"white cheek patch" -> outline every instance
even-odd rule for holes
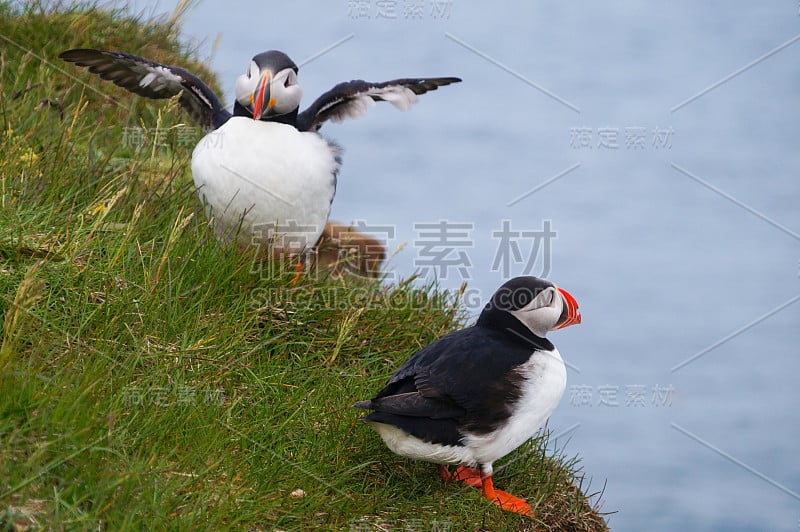
[[[292,69],[287,68],[278,73],[272,82],[271,89],[271,96],[275,99],[274,114],[285,114],[291,112],[299,107],[302,96],[302,88],[296,82],[296,76]],[[287,86],[287,81],[291,83]]]
[[[562,306],[557,302],[561,299],[555,295],[554,289],[548,289],[540,293],[523,308],[509,312],[530,329],[533,333],[542,338],[546,336],[547,332],[553,328],[560,317]],[[554,301],[555,297],[555,304],[551,306]]]
[[[302,95],[302,91],[298,85],[291,86],[288,90],[281,85],[272,93],[276,101],[275,105],[273,109],[276,114],[286,114],[298,108]]]
[[[258,72],[259,72],[258,67],[254,61],[251,61],[248,68],[248,71],[250,75],[244,74],[237,78],[235,84],[235,93],[237,101],[243,106],[250,109],[251,104],[250,97],[255,90],[259,79]]]
[[[253,78],[248,79],[245,74],[237,78],[235,85],[235,91],[237,100],[242,106],[248,107],[251,105],[250,96],[255,89],[256,84]]]

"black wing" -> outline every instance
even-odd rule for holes
[[[490,431],[510,416],[512,407],[519,396],[518,392],[523,376],[512,370],[529,359],[535,349],[516,342],[509,342],[502,333],[481,327],[471,327],[445,336],[414,354],[394,375],[386,386],[371,400],[358,403],[354,406],[386,414],[436,420],[448,418],[455,420],[460,427],[475,432]],[[365,419],[375,419],[372,414]]]
[[[179,102],[194,120],[206,129],[217,128],[226,122],[231,116],[211,89],[197,77],[180,67],[164,65],[127,53],[90,49],[71,49],[60,54],[59,58],[89,69],[91,73],[99,75],[102,79],[111,81],[118,86],[138,95],[154,99],[167,99],[180,94]]]
[[[359,118],[376,101],[388,101],[401,110],[407,110],[409,106],[417,101],[417,96],[444,86],[462,81],[455,77],[444,77],[442,78],[407,78],[378,83],[372,83],[361,80],[340,83],[319,97],[304,111],[298,115],[297,126],[300,131],[317,131],[326,120],[341,121],[347,118]]]

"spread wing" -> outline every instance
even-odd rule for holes
[[[71,49],[59,55],[61,59],[85,67],[92,73],[138,95],[154,99],[165,99],[180,95],[179,101],[181,105],[197,123],[206,129],[216,128],[224,124],[231,115],[223,106],[218,98],[210,88],[197,77],[180,67],[164,65],[128,53],[91,49]]]
[[[388,101],[401,110],[405,111],[418,100],[417,96],[444,86],[462,81],[455,77],[443,77],[441,78],[407,78],[378,83],[372,83],[361,80],[356,80],[340,83],[319,97],[304,111],[298,115],[297,126],[300,131],[317,131],[327,119],[339,123],[346,118],[359,118],[377,101]]]

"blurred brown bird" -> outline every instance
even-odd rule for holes
[[[311,266],[319,271],[329,272],[333,276],[355,275],[367,278],[376,278],[380,273],[380,267],[386,256],[386,249],[383,243],[372,236],[358,231],[352,226],[328,220],[311,256]]]

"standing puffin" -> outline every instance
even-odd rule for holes
[[[407,78],[378,83],[355,80],[338,84],[315,100],[305,111],[298,113],[302,90],[297,80],[298,67],[285,53],[273,50],[256,55],[235,84],[236,100],[232,114],[226,110],[212,90],[197,77],[180,67],[163,65],[128,53],[91,49],[73,49],[58,55],[63,60],[75,63],[133,93],[155,99],[179,96],[179,102],[192,118],[210,132],[196,146],[192,155],[192,174],[208,216],[213,220],[217,236],[224,241],[236,240],[241,247],[252,244],[254,239],[270,235],[275,253],[308,250],[317,242],[328,218],[341,162],[341,148],[316,133],[325,121],[359,117],[376,101],[387,101],[406,111],[419,95],[462,80],[455,78]]]
[[[530,505],[520,498],[494,488],[492,480],[493,464],[532,437],[548,418],[560,400],[566,385],[565,365],[557,349],[546,337],[547,332],[581,323],[577,301],[566,291],[545,280],[529,276],[513,278],[500,287],[483,310],[475,325],[446,335],[417,352],[392,376],[387,385],[369,400],[356,403],[354,407],[374,411],[361,419],[375,429],[392,452],[405,457],[437,463],[443,480],[454,479],[482,489],[483,495],[506,510],[532,516]],[[452,475],[446,464],[461,466]]]

